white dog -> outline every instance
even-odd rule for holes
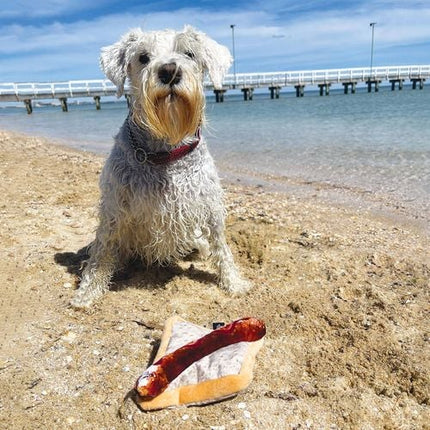
[[[223,76],[231,64],[231,57],[227,48],[218,44],[203,33],[187,26],[182,32],[171,31],[143,32],[139,29],[133,30],[122,37],[119,42],[102,49],[101,66],[106,75],[118,87],[118,96],[122,95],[126,78],[130,81],[132,100],[130,112],[116,137],[114,146],[101,174],[100,185],[101,190],[100,221],[95,240],[90,248],[90,257],[84,270],[79,288],[71,304],[76,307],[87,307],[107,290],[113,274],[121,263],[132,257],[140,257],[148,264],[158,263],[164,264],[184,256],[196,249],[204,256],[210,256],[218,271],[219,285],[231,293],[243,293],[249,289],[249,283],[240,277],[224,235],[224,222],[225,212],[222,200],[222,191],[213,160],[200,133],[200,128],[204,120],[203,76],[207,71],[215,88],[220,88]]]

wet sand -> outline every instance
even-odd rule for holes
[[[90,311],[76,311],[68,306],[78,282],[86,247],[93,239],[97,220],[98,180],[104,157],[56,146],[47,140],[0,131],[1,217],[1,270],[0,427],[10,429],[70,428],[81,429],[212,429],[358,428],[415,429],[430,428],[429,236],[418,226],[362,208],[344,206],[293,190],[277,192],[265,184],[243,185],[224,182],[228,213],[227,236],[240,269],[255,286],[247,296],[233,298],[216,287],[214,273],[206,262],[179,262],[174,267],[147,269],[134,265],[116,278],[112,289]],[[210,326],[213,321],[228,321],[248,315],[264,319],[268,328],[265,344],[257,357],[254,380],[248,389],[232,399],[204,407],[180,408],[144,413],[133,403],[132,388],[137,376],[145,369],[159,342],[165,320],[174,313],[196,324]]]

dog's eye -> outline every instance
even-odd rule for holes
[[[184,53],[186,54],[185,55],[191,59],[194,60],[195,58],[195,54],[193,52],[189,51],[188,51]]]
[[[146,65],[150,62],[150,58],[148,54],[146,53],[142,53],[139,57],[139,61],[142,65]]]

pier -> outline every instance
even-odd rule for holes
[[[381,82],[388,82],[394,92],[396,85],[401,91],[405,81],[411,82],[411,89],[423,89],[425,80],[430,78],[430,65],[408,65],[404,66],[395,66],[354,68],[258,73],[240,73],[226,75],[221,89],[215,89],[209,79],[204,79],[204,91],[213,91],[216,102],[220,103],[224,101],[226,92],[230,90],[241,90],[245,102],[253,99],[254,90],[258,88],[267,88],[271,99],[279,99],[282,88],[289,87],[295,88],[296,97],[304,97],[306,87],[315,87],[319,89],[320,96],[328,96],[332,85],[344,86],[344,94],[348,94],[350,88],[353,95],[356,91],[357,85],[366,84],[368,92],[378,92]],[[96,109],[101,109],[101,98],[108,96],[114,96],[117,90],[114,84],[105,78],[101,80],[80,80],[63,82],[33,83],[0,83],[0,102],[24,102],[28,114],[32,113],[34,100],[58,99],[63,112],[68,112],[68,99],[89,97],[94,99]],[[130,89],[126,83],[125,88],[125,96],[130,102]]]
[[[343,86],[344,94],[348,94],[350,89],[354,95],[358,84],[364,84],[369,92],[378,92],[382,82],[390,83],[392,91],[397,87],[401,90],[405,81],[412,82],[412,89],[423,89],[425,80],[430,78],[430,65],[407,65],[403,66],[392,66],[352,68],[317,70],[295,71],[264,73],[239,73],[235,75],[227,75],[224,80],[222,90],[214,90],[215,94],[222,91],[224,97],[218,101],[223,102],[226,90],[241,89],[245,100],[252,100],[252,94],[255,88],[268,88],[271,99],[279,98],[281,89],[287,87],[294,87],[296,97],[304,97],[306,87],[315,87],[319,89],[320,96],[328,96],[333,85]],[[206,81],[204,89],[211,90],[211,84]]]

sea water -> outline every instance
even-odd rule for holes
[[[408,84],[400,91],[381,86],[378,93],[368,93],[363,87],[354,94],[345,95],[341,90],[332,90],[329,96],[319,96],[318,92],[306,91],[304,97],[298,98],[291,92],[282,91],[279,99],[271,99],[268,90],[255,94],[253,101],[244,101],[240,92],[227,91],[224,103],[216,103],[213,97],[207,96],[205,133],[211,151],[223,176],[229,180],[250,182],[277,189],[283,188],[295,193],[336,200],[341,203],[352,203],[362,208],[371,207],[399,213],[428,226],[430,222],[430,89],[426,86],[421,90],[412,90]],[[69,104],[69,112],[63,113],[60,106],[36,105],[32,115],[27,115],[23,105],[12,107],[4,102],[0,109],[0,128],[46,137],[75,148],[107,154],[112,146],[112,139],[127,114],[126,102],[102,102],[101,110],[97,111],[93,103]]]

